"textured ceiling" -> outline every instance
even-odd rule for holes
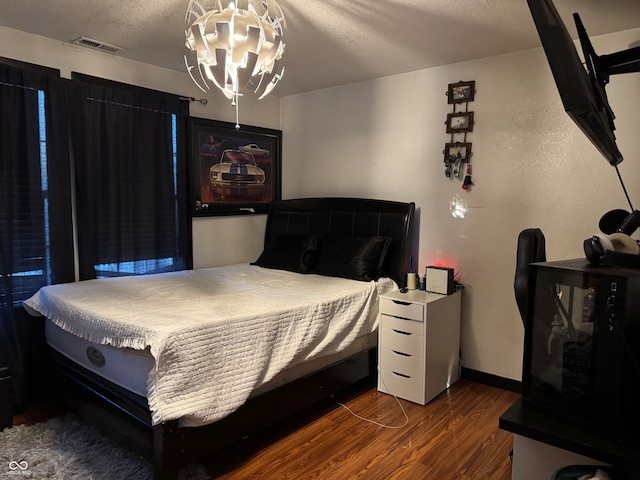
[[[278,0],[286,18],[285,41],[285,76],[272,94],[283,96],[442,65],[498,55],[541,46],[525,0]],[[66,42],[82,36],[124,48],[116,55],[179,71],[184,71],[184,19],[188,0],[137,0],[133,2],[118,0],[1,0],[0,5],[0,25]],[[571,17],[572,12],[579,12],[590,36],[640,27],[640,0],[554,0],[571,33],[575,33]]]

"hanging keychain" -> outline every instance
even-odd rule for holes
[[[462,163],[463,163],[462,155],[461,155],[460,151],[460,147],[461,146],[457,145],[455,151],[454,158],[455,156],[454,168],[453,173],[456,178],[460,178],[463,167]]]
[[[470,189],[468,188],[473,185],[473,183],[471,177],[472,167],[471,169],[471,164],[467,164],[467,174],[464,179],[462,187],[462,189],[466,190]]]

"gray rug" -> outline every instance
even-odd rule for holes
[[[151,464],[130,450],[104,435],[93,426],[82,421],[71,413],[29,426],[17,426],[0,431],[0,479],[98,480],[153,479],[153,470]],[[209,478],[202,466],[198,464],[193,464],[181,469],[179,479],[184,480],[203,480]]]

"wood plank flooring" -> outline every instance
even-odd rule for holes
[[[408,417],[407,425],[402,410],[393,396],[380,393],[373,387],[367,386],[356,391],[343,403],[359,415],[388,426],[403,426],[399,428],[384,428],[357,418],[338,404],[339,399],[333,399],[320,408],[316,408],[201,461],[213,479],[270,479],[321,480],[380,479],[397,480],[412,479],[454,480],[511,480],[511,452],[514,434],[498,429],[498,417],[520,396],[515,393],[461,379],[425,407],[399,399]],[[59,413],[54,407],[39,405],[14,418],[14,424],[37,422]]]
[[[383,428],[355,417],[344,408],[336,404],[317,418],[301,417],[294,423],[280,428],[257,439],[250,439],[202,462],[214,479],[368,479],[509,480],[511,476],[511,461],[509,455],[513,445],[513,435],[498,428],[498,417],[520,396],[516,393],[462,380],[424,407],[399,399],[408,417],[408,424],[401,428]],[[352,410],[361,416],[389,426],[399,426],[405,423],[404,414],[393,396],[380,393],[374,388],[370,388],[345,404]]]

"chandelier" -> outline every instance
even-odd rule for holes
[[[238,101],[242,91],[246,89],[252,90],[261,99],[271,92],[283,75],[284,69],[282,62],[284,51],[283,33],[285,22],[281,9],[275,0],[190,0],[185,19],[188,26],[186,30],[186,45],[189,51],[184,57],[187,70],[195,84],[205,92],[214,85],[222,91],[236,109],[236,129],[240,128],[238,124]]]

